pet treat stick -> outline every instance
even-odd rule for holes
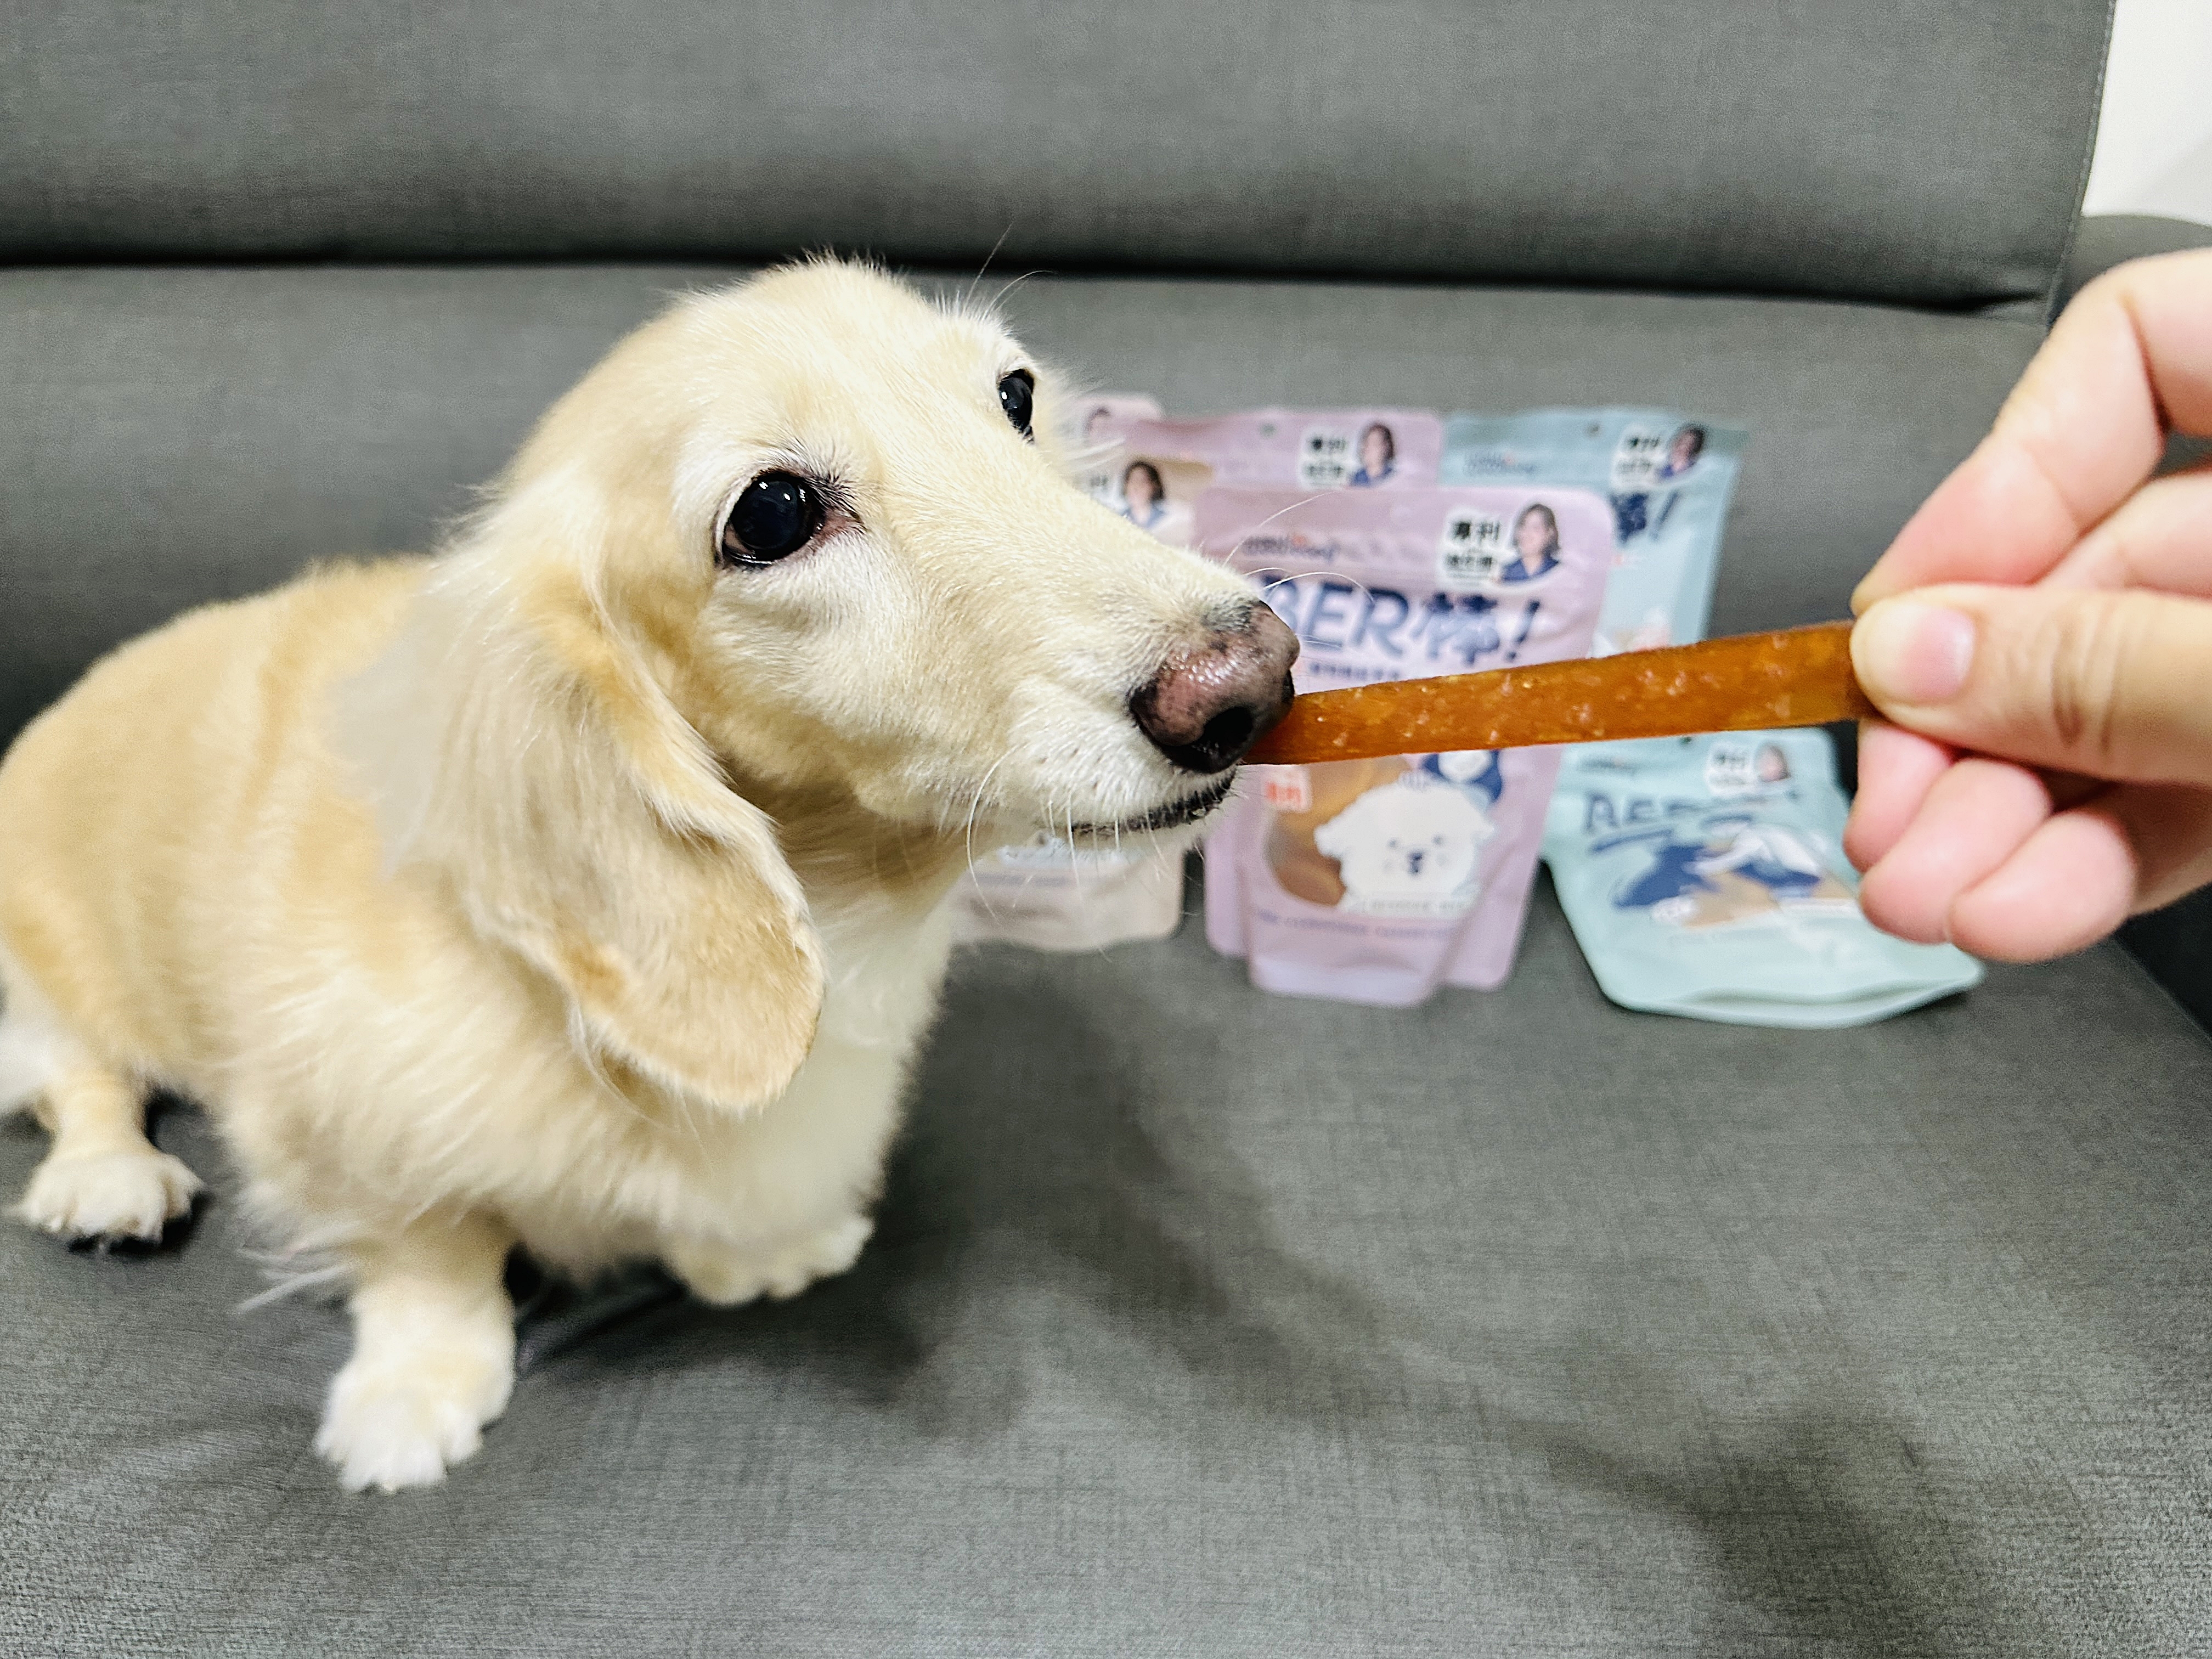
[[[1510,748],[1590,741],[1814,725],[1875,714],[1852,673],[1849,647],[1851,623],[1838,622],[1780,631],[1723,638],[1698,644],[1460,675],[1391,682],[1303,695],[1246,758],[1253,763],[1315,763],[1411,753]]]

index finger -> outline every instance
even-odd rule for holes
[[[2124,264],[2092,283],[2069,306],[2002,409],[1990,434],[1917,511],[1852,596],[1855,612],[1899,592],[1943,580],[2017,585],[2036,581],[2151,475],[2170,431],[2212,434],[2212,250],[2199,250]]]

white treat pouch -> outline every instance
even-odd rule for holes
[[[1974,985],[1983,977],[1979,963],[1953,947],[1911,945],[1877,931],[1857,908],[1855,876],[1840,848],[1849,805],[1836,781],[1832,745],[1826,732],[1813,729],[1582,745],[1568,754],[1550,811],[1544,850],[1564,908],[1600,986],[1612,1000],[1631,1008],[1733,1023],[1807,1028],[1863,1024]]]
[[[969,942],[1002,940],[1054,952],[1090,951],[1122,941],[1170,937],[1182,921],[1184,861],[1182,852],[1164,852],[1139,841],[1121,848],[1073,849],[1064,839],[1041,832],[1028,843],[981,854],[956,888],[951,902],[955,939]],[[1111,503],[1120,476],[1121,434],[1130,427],[1158,418],[1162,410],[1155,400],[1138,394],[1105,394],[1081,404],[1077,433],[1080,484],[1095,497]]]
[[[978,861],[956,892],[953,915],[955,939],[968,942],[997,939],[1053,951],[1091,951],[1121,941],[1167,938],[1177,930],[1182,917],[1184,860],[1182,852],[1164,852],[1134,840],[1126,848],[1073,848],[1063,839],[1041,832],[1031,842],[1001,849]]]
[[[1419,1003],[1443,983],[1491,989],[1507,977],[1517,945],[1559,750],[1431,754],[1304,766],[1251,768],[1206,848],[1207,935],[1218,949],[1248,959],[1252,981],[1268,990],[1391,1006]],[[1321,495],[1215,488],[1200,496],[1194,515],[1198,547],[1245,570],[1302,642],[1295,680],[1300,691],[1547,661],[1587,654],[1612,542],[1607,504],[1587,490],[1521,489],[1340,490]]]
[[[1455,484],[1566,484],[1605,494],[1613,518],[1613,558],[1593,650],[1595,655],[1696,641],[1706,633],[1725,520],[1747,435],[1742,430],[1645,408],[1543,409],[1507,416],[1453,415],[1446,424],[1442,481]]]
[[[1119,508],[1119,487],[1124,456],[1123,434],[1135,424],[1158,420],[1164,412],[1156,399],[1139,394],[1109,392],[1084,401],[1075,434],[1079,460],[1079,485],[1095,499]]]

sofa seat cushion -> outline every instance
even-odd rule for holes
[[[2204,1474],[2212,1455],[2212,1045],[2112,946],[2042,969],[2000,969],[1972,994],[1865,1030],[1790,1034],[1630,1015],[1602,1001],[1547,895],[1509,985],[1390,1012],[1266,996],[1197,937],[1064,959],[990,946],[959,963],[870,1248],[854,1271],[789,1304],[721,1314],[650,1278],[544,1301],[524,1322],[525,1371],[507,1415],[442,1488],[389,1498],[345,1496],[307,1449],[322,1390],[346,1349],[343,1313],[305,1297],[239,1313],[261,1285],[226,1176],[183,1248],[145,1261],[74,1255],[20,1226],[0,1231],[0,1601],[24,1653],[1469,1654],[2185,1652],[2208,1626]],[[158,1138],[210,1174],[223,1165],[198,1116],[174,1113]],[[0,1188],[20,1189],[42,1138],[0,1130]]]

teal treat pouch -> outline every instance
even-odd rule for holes
[[[1820,1029],[1868,1023],[1972,987],[1984,976],[1979,963],[1954,947],[1912,945],[1879,932],[1858,909],[1856,878],[1840,848],[1849,805],[1837,782],[1832,744],[1826,732],[1813,729],[1583,745],[1568,751],[1547,815],[1543,854],[1577,939],[1605,994],[1625,1007],[1739,1024]]]
[[[1447,484],[1575,486],[1603,494],[1612,508],[1615,546],[1592,654],[1690,643],[1705,636],[1726,516],[1747,435],[1743,431],[1654,408],[1541,409],[1507,416],[1455,415],[1446,422],[1440,479]]]

